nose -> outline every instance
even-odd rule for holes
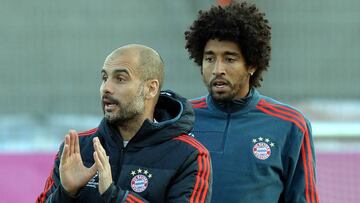
[[[225,68],[223,62],[221,60],[217,60],[214,65],[213,71],[212,74],[216,76],[223,75],[225,75]]]
[[[100,87],[100,93],[103,94],[113,94],[113,90],[111,82],[108,80],[104,81],[103,81]]]

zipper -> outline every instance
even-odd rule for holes
[[[227,119],[225,129],[223,138],[222,143],[222,147],[224,153],[226,139],[228,134],[228,130],[230,121],[231,113],[227,113]]]
[[[124,159],[124,156],[126,152],[126,149],[123,147],[121,147],[120,151],[119,149],[120,154],[117,162],[117,169],[118,167],[117,174],[117,178],[116,176],[117,180],[116,181],[114,180],[113,179],[114,183],[119,181],[121,175],[122,167]]]

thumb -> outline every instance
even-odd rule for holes
[[[95,175],[97,171],[96,164],[94,163],[89,169],[89,173],[92,174],[93,177]]]

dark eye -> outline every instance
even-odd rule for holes
[[[106,81],[108,77],[106,75],[102,75],[101,77],[102,81]]]
[[[117,77],[117,80],[121,82],[126,80],[122,77]]]
[[[208,57],[205,57],[205,61],[206,61],[210,63],[214,62],[215,58],[214,60],[214,57],[210,56],[206,56]]]
[[[234,58],[233,58],[226,58],[226,61],[231,63],[236,61],[235,60]]]

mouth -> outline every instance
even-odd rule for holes
[[[102,104],[103,102],[104,109],[106,112],[110,112],[114,110],[114,109],[118,107],[118,102],[116,100],[105,96],[105,97],[102,98]]]
[[[217,79],[213,80],[210,84],[211,87],[214,91],[218,92],[222,92],[226,90],[226,88],[229,88],[230,86],[228,81],[221,79]]]

